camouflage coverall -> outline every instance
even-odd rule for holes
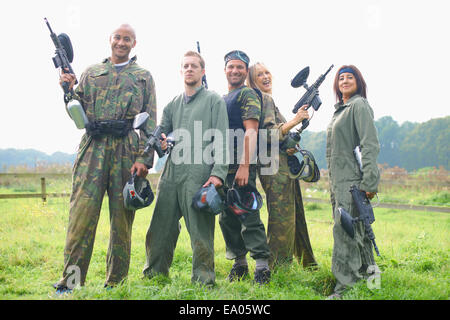
[[[243,221],[239,218],[231,211],[227,209],[220,216],[219,221],[226,246],[226,258],[231,260],[244,256],[250,251],[250,256],[254,259],[269,259],[270,253],[267,243],[267,239],[263,222],[261,221],[259,211],[255,213],[249,214]],[[254,119],[259,121],[261,114],[261,103],[255,91],[245,86],[237,100],[240,106],[241,116],[242,120]],[[226,187],[231,188],[235,179],[236,172],[239,167],[239,162],[236,148],[234,148],[233,156],[234,162],[230,164],[227,177],[225,183]],[[256,188],[256,165],[250,164],[248,184]]]
[[[114,285],[122,281],[128,274],[130,258],[132,225],[135,213],[124,208],[122,191],[126,182],[130,177],[130,170],[134,162],[139,162],[151,167],[153,162],[153,152],[145,158],[140,156],[147,138],[141,129],[140,136],[132,129],[125,137],[117,138],[110,135],[103,135],[95,139],[85,133],[79,146],[77,157],[73,169],[73,186],[70,202],[70,211],[64,255],[64,267],[63,276],[57,285],[67,286],[75,266],[79,268],[80,274],[79,284],[84,285],[92,252],[97,225],[104,195],[106,190],[109,200],[110,222],[110,241],[106,259],[106,285]],[[153,79],[150,73],[136,64],[136,57],[133,57],[127,66],[118,73],[109,59],[105,59],[102,63],[91,66],[82,74],[79,85],[75,90],[76,98],[81,102],[90,123],[96,120],[108,120],[131,119],[140,112],[148,112],[150,116],[147,126],[147,132],[152,132],[155,125],[156,113],[156,99]]]
[[[195,209],[191,206],[194,195],[211,176],[216,176],[224,181],[228,170],[226,159],[228,120],[225,103],[218,94],[201,87],[187,100],[184,93],[174,98],[164,109],[160,126],[166,135],[174,131],[175,138],[178,132],[180,136],[180,142],[176,142],[167,160],[159,182],[155,208],[146,238],[146,254],[147,258],[143,272],[145,276],[151,277],[159,273],[168,276],[180,230],[179,220],[183,217],[190,236],[192,251],[192,275],[191,280],[207,285],[215,284],[214,257],[214,240],[215,218],[213,214]],[[205,157],[208,150],[215,155],[211,158]],[[191,148],[184,148],[189,144]],[[218,144],[213,146],[213,141]],[[214,134],[208,136],[208,132]]]
[[[278,172],[273,172],[272,175],[261,174],[261,167],[269,167],[260,165],[258,169],[258,175],[266,195],[266,202],[268,213],[268,220],[267,233],[268,243],[271,253],[270,265],[286,262],[291,262],[293,255],[306,267],[317,265],[310,242],[308,233],[299,181],[289,178],[287,159],[287,154],[281,151],[278,156],[274,155],[274,160],[278,162]],[[260,128],[269,130],[276,129],[279,131],[278,140],[274,141],[270,141],[270,136],[267,137],[268,144],[273,143],[280,143],[286,136],[282,134],[281,128],[286,121],[276,106],[271,96],[263,93],[263,97],[262,116],[260,122]],[[266,149],[270,152],[270,146]]]
[[[341,207],[348,211],[352,217],[357,217],[358,213],[349,190],[351,185],[355,184],[362,190],[376,193],[380,177],[377,165],[377,157],[380,149],[374,119],[373,111],[366,99],[354,94],[345,104],[335,104],[335,112],[327,129],[327,143],[326,154],[328,167],[333,215],[335,223],[333,229],[334,243],[332,261],[332,271],[337,281],[335,292],[340,294],[347,288],[363,278],[363,274],[368,266],[375,265],[372,243],[366,235],[362,222],[358,222],[355,226],[355,235],[354,240],[346,234],[340,223],[340,215],[337,208]],[[361,174],[357,161],[353,153],[354,148],[360,144],[361,149],[363,169]]]

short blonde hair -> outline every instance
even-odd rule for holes
[[[202,69],[205,69],[205,62],[201,55],[197,52],[193,51],[187,51],[184,55],[183,57],[193,56],[199,58],[200,62],[200,65]]]

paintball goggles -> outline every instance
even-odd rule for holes
[[[124,207],[128,210],[134,211],[146,207],[150,205],[154,199],[154,195],[152,190],[150,184],[147,179],[137,176],[135,171],[131,177],[124,186],[123,191]]]
[[[317,182],[320,178],[320,171],[317,165],[317,163],[312,153],[307,150],[303,150],[296,146],[295,148],[297,152],[291,156],[288,155],[287,159],[289,170],[289,174],[288,174],[291,179],[298,179],[303,180],[307,182]]]

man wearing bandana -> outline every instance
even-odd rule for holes
[[[243,51],[235,50],[225,55],[225,73],[227,78],[229,93],[223,97],[227,106],[230,130],[234,130],[235,134],[241,129],[245,133],[243,143],[237,139],[230,140],[230,147],[233,147],[233,160],[229,167],[228,174],[225,181],[225,186],[229,188],[233,186],[243,187],[247,184],[256,188],[256,164],[249,164],[256,153],[257,143],[257,134],[261,112],[261,99],[256,91],[244,85],[248,72],[249,58]],[[227,209],[220,215],[219,221],[225,242],[227,259],[236,260],[228,276],[229,281],[239,280],[248,275],[248,266],[245,254],[250,251],[250,256],[256,261],[255,282],[262,284],[270,282],[270,270],[268,266],[268,260],[270,256],[264,225],[260,218],[259,211],[249,214],[243,219],[237,216],[231,210]],[[242,155],[237,151],[242,149]]]

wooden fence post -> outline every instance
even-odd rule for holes
[[[42,199],[45,204],[46,201],[46,186],[45,177],[41,177],[41,193]]]

